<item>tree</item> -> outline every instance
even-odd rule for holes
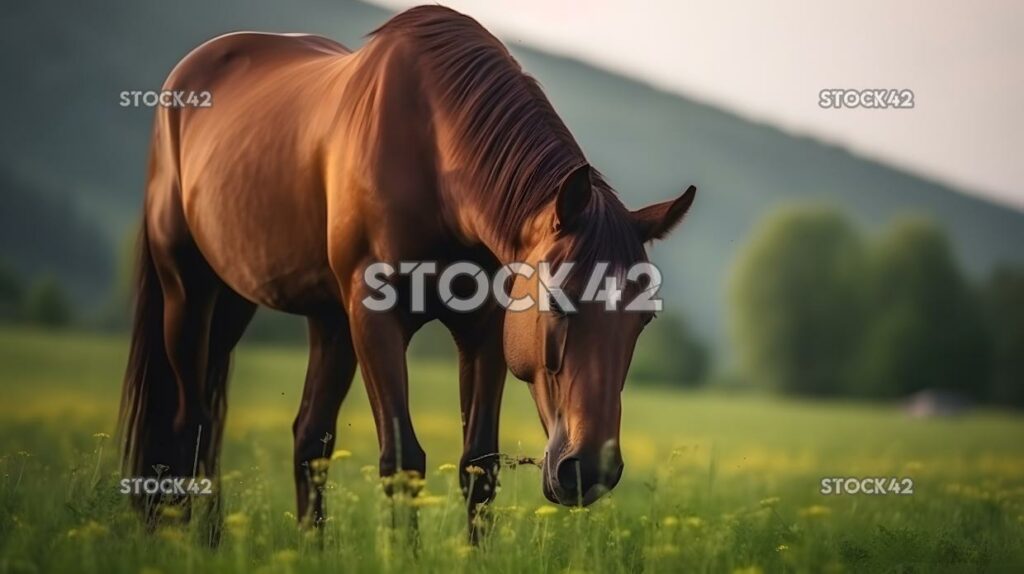
[[[739,256],[730,280],[731,316],[730,327],[741,374],[750,381],[795,393],[817,395],[836,394],[846,387],[857,353],[862,324],[859,282],[864,262],[862,241],[852,226],[837,210],[824,206],[805,206],[783,209],[767,217],[755,230],[752,239]]]
[[[980,396],[983,382],[987,381],[988,349],[985,327],[977,300],[956,266],[947,237],[937,225],[924,218],[904,218],[893,223],[871,254],[866,291],[871,321],[864,343],[855,391],[870,396],[899,396],[925,389],[952,390]]]
[[[661,315],[649,324],[640,337],[635,348],[630,369],[630,378],[647,383],[665,383],[674,386],[693,387],[706,382],[710,363],[708,349],[695,335],[680,316],[666,313]]]
[[[1006,267],[995,270],[985,290],[985,305],[992,345],[992,369],[987,396],[991,401],[1005,405],[1024,406],[1024,267]]]
[[[12,322],[19,318],[24,296],[24,289],[18,276],[6,265],[0,262],[0,322]]]
[[[98,323],[104,328],[120,330],[126,330],[130,328],[132,319],[134,290],[134,282],[136,275],[139,256],[139,246],[140,235],[138,226],[133,226],[131,231],[123,235],[117,247],[114,259],[116,264],[113,284],[107,301],[100,313]]]
[[[50,327],[60,327],[69,324],[71,320],[71,306],[64,292],[55,279],[51,278],[45,278],[34,284],[27,294],[25,299],[23,315],[28,322]]]

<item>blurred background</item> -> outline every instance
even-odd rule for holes
[[[963,13],[921,13],[902,4],[876,23],[869,7],[799,10],[786,2],[766,17],[755,6],[738,15],[708,3],[657,3],[628,10],[609,2],[579,4],[454,2],[453,6],[474,15],[506,41],[525,70],[536,77],[588,155],[633,209],[672,196],[691,182],[700,188],[699,199],[680,230],[652,252],[665,274],[665,314],[642,336],[630,375],[632,384],[672,388],[691,387],[886,400],[914,397],[936,410],[986,403],[1002,408],[1024,406],[1024,185],[1021,177],[1020,120],[1013,75],[1004,67],[1022,54],[1010,32],[1021,10],[996,3],[975,6],[973,26],[956,34]],[[249,29],[323,34],[355,48],[403,2],[365,3],[353,0],[140,3],[116,0],[98,5],[48,2],[16,3],[0,25],[0,58],[6,78],[0,105],[6,112],[0,140],[0,319],[11,331],[44,329],[123,336],[128,325],[128,281],[141,200],[152,109],[120,107],[120,91],[157,89],[176,62],[200,42],[228,31]],[[817,90],[835,88],[913,88],[918,106],[912,110],[821,110]],[[300,348],[306,338],[302,320],[262,310],[245,341]],[[414,342],[414,356],[453,358],[453,347],[438,329],[428,329]],[[876,37],[862,35],[870,21]]]

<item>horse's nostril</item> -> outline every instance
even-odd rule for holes
[[[573,496],[581,496],[582,494],[578,484],[582,478],[582,470],[579,459],[575,457],[567,457],[560,462],[556,471],[556,478],[560,487],[565,494]]]
[[[612,468],[597,468],[596,459],[584,459],[577,456],[570,455],[560,461],[554,469],[548,483],[552,489],[553,496],[557,496],[557,502],[568,505],[587,505],[593,502],[615,487],[621,477],[623,466],[618,456],[612,464]]]

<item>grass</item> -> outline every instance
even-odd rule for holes
[[[415,425],[428,455],[427,492],[415,501],[385,499],[376,475],[376,440],[364,391],[358,382],[341,412],[337,436],[341,453],[331,464],[328,485],[328,522],[321,533],[304,533],[295,528],[291,474],[291,422],[298,404],[305,363],[303,350],[248,346],[240,351],[232,381],[222,485],[228,525],[221,547],[212,551],[199,542],[199,526],[168,526],[146,535],[118,489],[116,448],[111,439],[126,342],[117,337],[0,329],[0,572],[238,572],[345,571],[631,572],[1020,571],[1024,565],[1024,420],[1007,413],[979,411],[957,419],[911,420],[893,406],[785,400],[762,396],[671,392],[626,385],[622,437],[626,474],[613,494],[584,511],[550,507],[540,494],[539,470],[530,466],[504,470],[490,535],[478,549],[466,546],[464,512],[453,467],[460,454],[458,395],[454,364],[418,362],[410,367]],[[502,452],[536,456],[543,452],[544,437],[525,384],[509,380],[502,422]],[[913,496],[826,496],[819,494],[820,479],[831,476],[913,477]],[[420,543],[415,553],[404,529],[390,529],[392,515],[406,518],[415,506],[419,513]]]

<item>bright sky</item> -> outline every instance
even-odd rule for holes
[[[897,0],[862,0],[855,2],[789,0],[736,2],[708,0],[623,2],[611,0],[489,0],[444,0],[444,4],[471,15],[507,42],[522,43],[596,65],[785,129],[843,145],[859,153],[1024,209],[1024,2],[1013,0],[929,1]],[[819,91],[826,88],[910,88],[915,94],[914,110],[821,109],[818,104]],[[371,0],[394,10],[425,2],[403,0]]]

